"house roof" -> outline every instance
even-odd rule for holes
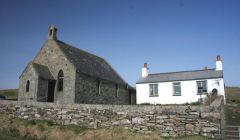
[[[54,78],[51,73],[47,66],[42,65],[34,63],[32,63],[32,64],[36,71],[39,75],[39,77],[43,78],[44,79],[49,79],[54,80]]]
[[[78,72],[92,76],[97,78],[106,80],[121,84],[127,84],[111,66],[109,63],[102,58],[98,56],[92,54],[70,45],[58,40],[56,40],[57,43],[60,48],[72,64],[76,67],[77,71]]]
[[[209,70],[204,70],[186,71],[177,72],[163,73],[149,74],[148,76],[144,78],[140,78],[137,82],[137,84],[146,83],[163,82],[181,81],[194,80],[208,79],[219,78],[223,78],[223,71],[217,71],[214,69],[207,69]]]

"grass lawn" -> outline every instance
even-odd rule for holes
[[[26,139],[16,136],[12,136],[8,134],[5,134],[0,132],[0,140],[26,140]],[[30,140],[32,139],[27,139]]]

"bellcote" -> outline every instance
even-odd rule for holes
[[[48,40],[57,40],[57,28],[53,25],[52,24],[49,28],[48,35]]]

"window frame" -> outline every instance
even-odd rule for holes
[[[203,80],[199,81],[196,81],[197,91],[197,95],[203,94],[208,92],[208,84],[207,80]],[[204,85],[203,83],[205,82],[205,85],[206,89],[204,89],[206,90],[202,89],[202,92],[199,92],[200,89],[199,88],[198,83],[201,83],[201,87],[204,88],[203,84]]]
[[[160,85],[156,84],[149,84],[149,97],[158,97],[159,96],[158,93],[158,86]]]
[[[181,83],[182,82],[174,82],[172,83],[173,89],[173,96],[182,96]],[[176,92],[176,88],[174,87],[180,87],[179,90],[180,88],[180,92],[178,93]]]

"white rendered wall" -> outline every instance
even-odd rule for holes
[[[197,95],[197,81],[204,81],[202,80],[193,80],[191,81],[178,81],[170,82],[156,83],[136,84],[137,96],[137,104],[145,103],[158,104],[181,104],[195,102],[200,98],[200,95]],[[223,95],[224,95],[225,98],[224,86],[224,82],[222,78],[218,78],[220,79],[206,79],[207,81],[207,85],[208,93],[210,93],[215,87],[218,91],[218,94]],[[158,97],[149,97],[149,84],[158,84]],[[181,82],[181,96],[173,96],[173,83],[176,82]]]
[[[216,61],[216,69],[217,71],[222,70],[223,70],[222,61]]]
[[[143,67],[142,70],[142,77],[147,77],[148,75],[148,71],[146,67]]]

